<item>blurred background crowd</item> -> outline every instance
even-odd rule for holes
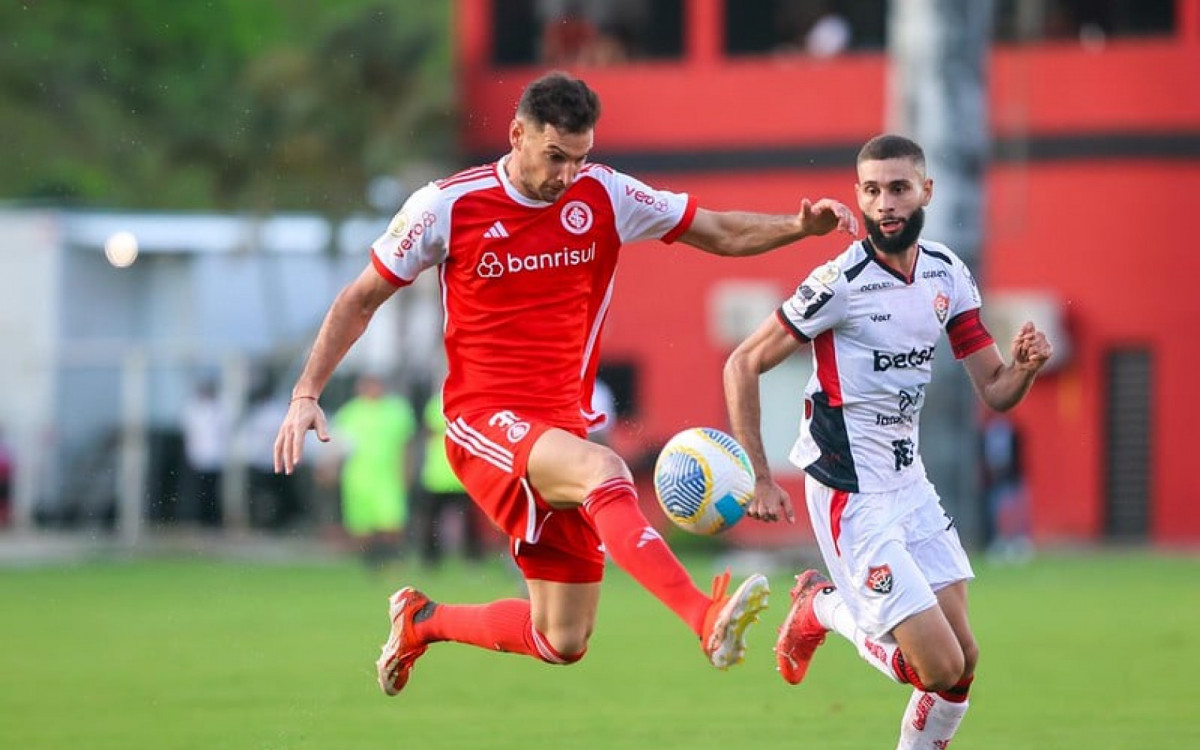
[[[567,68],[593,83],[605,101],[596,157],[667,187],[722,201],[750,195],[765,210],[793,210],[799,197],[828,194],[851,203],[853,148],[872,134],[904,123],[892,82],[908,43],[947,30],[909,27],[887,0],[520,0],[154,3],[143,0],[8,3],[0,9],[0,102],[6,143],[0,178],[0,527],[19,534],[84,531],[131,543],[165,532],[296,534],[329,540],[377,561],[406,548],[435,565],[447,547],[473,558],[495,540],[439,461],[440,309],[436,279],[426,277],[389,304],[322,397],[336,434],[294,477],[272,472],[271,448],[293,378],[329,300],[366,262],[367,248],[410,192],[431,179],[503,154],[505,126],[521,85],[546,67]],[[983,281],[998,340],[1017,317],[1034,317],[1056,334],[1061,369],[1044,379],[1033,402],[1010,420],[946,406],[948,438],[928,440],[971,541],[1019,559],[1037,542],[1114,539],[1171,543],[1200,540],[1182,455],[1192,420],[1169,409],[1197,355],[1162,333],[1200,310],[1185,292],[1157,295],[1148,287],[1175,258],[1169,224],[1182,216],[1170,185],[1196,175],[1200,157],[1200,4],[1191,0],[1001,0],[953,4],[928,2],[983,19],[981,159],[964,169],[981,181],[980,234],[957,241]],[[611,440],[645,479],[658,447],[676,430],[697,423],[724,426],[719,363],[747,324],[781,298],[819,256],[748,265],[744,273],[646,248],[627,262],[601,369],[613,399]],[[781,465],[796,421],[792,403],[765,430]],[[805,538],[802,529],[770,534],[748,529],[728,543],[771,545]],[[390,516],[359,511],[377,501],[394,508]],[[954,231],[974,221],[951,215],[942,222]],[[359,499],[385,485],[387,500]],[[798,403],[782,385],[770,397]],[[361,460],[373,481],[352,478]],[[653,317],[653,336],[638,322]]]

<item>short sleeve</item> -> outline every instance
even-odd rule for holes
[[[603,184],[612,202],[617,230],[623,244],[648,239],[661,239],[667,242],[673,241],[689,227],[696,210],[695,200],[686,194],[655,189],[635,178],[602,165],[592,165],[588,173]]]
[[[952,303],[949,317],[954,318],[964,312],[975,309],[979,309],[982,305],[981,295],[976,281],[967,265],[957,258],[952,271],[954,275],[954,298]]]
[[[835,260],[815,268],[793,294],[780,306],[778,318],[803,340],[811,340],[818,335],[839,325],[846,315],[848,286],[840,265]]]
[[[398,286],[408,285],[423,271],[442,262],[446,258],[449,229],[449,205],[439,187],[431,183],[412,194],[397,214],[393,217],[384,233],[372,243],[372,262],[382,276]]]

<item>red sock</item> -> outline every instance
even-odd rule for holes
[[[953,686],[946,690],[938,692],[937,695],[947,701],[953,703],[962,703],[967,701],[970,686],[974,678],[974,674],[961,680]]]
[[[903,683],[908,683],[918,690],[925,691],[925,688],[914,668],[909,665],[901,652],[898,648],[894,653],[892,664],[893,669],[899,680]]]
[[[450,641],[502,652],[530,655],[552,664],[572,664],[582,659],[586,650],[577,654],[565,655],[556,650],[532,625],[529,601],[521,599],[505,599],[482,605],[453,605],[437,604],[428,618],[419,622],[414,621],[416,634],[426,643]]]
[[[436,604],[429,618],[415,623],[414,633],[426,642],[451,641],[503,652],[523,654],[543,658],[534,642],[529,601],[521,599],[505,599],[482,605],[458,605]]]
[[[703,619],[712,600],[694,585],[689,574],[641,512],[633,484],[625,478],[615,478],[602,483],[589,494],[583,506],[609,554],[617,564],[680,617],[698,636],[702,635]]]

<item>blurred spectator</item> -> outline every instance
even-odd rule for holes
[[[65,480],[64,496],[66,500],[61,507],[40,512],[37,519],[41,522],[59,524],[64,527],[95,526],[108,530],[115,526],[118,503],[119,466],[123,437],[120,426],[110,426],[103,429],[83,446]]]
[[[807,53],[816,57],[830,57],[844,52],[849,46],[851,39],[851,30],[849,22],[843,17],[834,13],[826,13],[818,18],[809,29],[804,38],[804,48]]]
[[[580,49],[575,62],[580,65],[603,66],[622,64],[628,60],[629,54],[626,45],[617,30],[607,26],[599,26],[588,44]]]
[[[11,523],[12,496],[13,454],[5,437],[3,430],[0,430],[0,528],[6,527]]]
[[[848,19],[834,9],[828,0],[822,0],[818,2],[792,0],[777,5],[777,28],[784,30],[785,40],[780,47],[780,51],[800,52],[816,57],[825,58],[841,54],[849,48],[852,40],[852,28]]]
[[[280,530],[299,521],[303,515],[299,484],[302,474],[276,474],[274,467],[274,443],[278,425],[288,410],[287,399],[273,392],[273,384],[270,378],[264,378],[252,391],[246,414],[238,429],[236,440],[240,456],[245,463],[248,474],[249,520],[252,527]]]
[[[597,25],[590,20],[576,3],[568,3],[562,10],[546,20],[542,27],[541,48],[541,60],[545,65],[566,67],[575,63],[589,45],[593,43],[599,32]]]
[[[222,477],[227,458],[227,448],[231,433],[231,420],[227,410],[220,401],[216,380],[207,378],[198,383],[192,395],[183,406],[181,421],[185,457],[188,471],[184,479],[183,516],[197,521],[204,526],[215,527],[221,525],[223,509],[221,493]]]
[[[629,0],[605,2],[598,0],[540,0],[537,11],[541,21],[540,55],[542,63],[550,66],[569,67],[573,65],[603,66],[624,63],[632,56],[636,38],[646,19],[646,9],[642,0]]]
[[[1001,562],[1019,562],[1027,560],[1032,554],[1032,544],[1030,536],[1029,498],[1023,470],[1020,435],[1015,425],[1008,416],[1000,413],[988,414],[981,433],[981,453],[982,487],[986,505],[985,541],[989,556]]]
[[[402,533],[408,518],[408,489],[411,484],[417,422],[411,403],[398,395],[390,393],[381,376],[367,373],[356,380],[356,394],[335,413],[331,421],[331,431],[340,451],[340,481],[343,527],[357,543],[365,563],[375,569],[398,552]],[[276,426],[283,418],[282,412],[275,421]]]
[[[414,517],[415,539],[423,562],[432,568],[441,562],[445,543],[450,536],[444,526],[447,514],[456,519],[464,557],[471,561],[479,561],[483,556],[482,525],[484,520],[450,466],[446,453],[445,443],[446,425],[440,393],[435,393],[426,402],[423,412],[424,451]]]

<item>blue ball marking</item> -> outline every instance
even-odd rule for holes
[[[679,453],[668,456],[665,463],[661,468],[658,478],[659,492],[664,504],[672,514],[685,519],[692,519],[698,513],[704,502],[706,490],[705,474],[699,461],[691,455]]]
[[[732,526],[742,519],[745,513],[745,506],[740,503],[735,495],[729,493],[720,498],[714,503],[714,507],[723,519],[723,529]]]

